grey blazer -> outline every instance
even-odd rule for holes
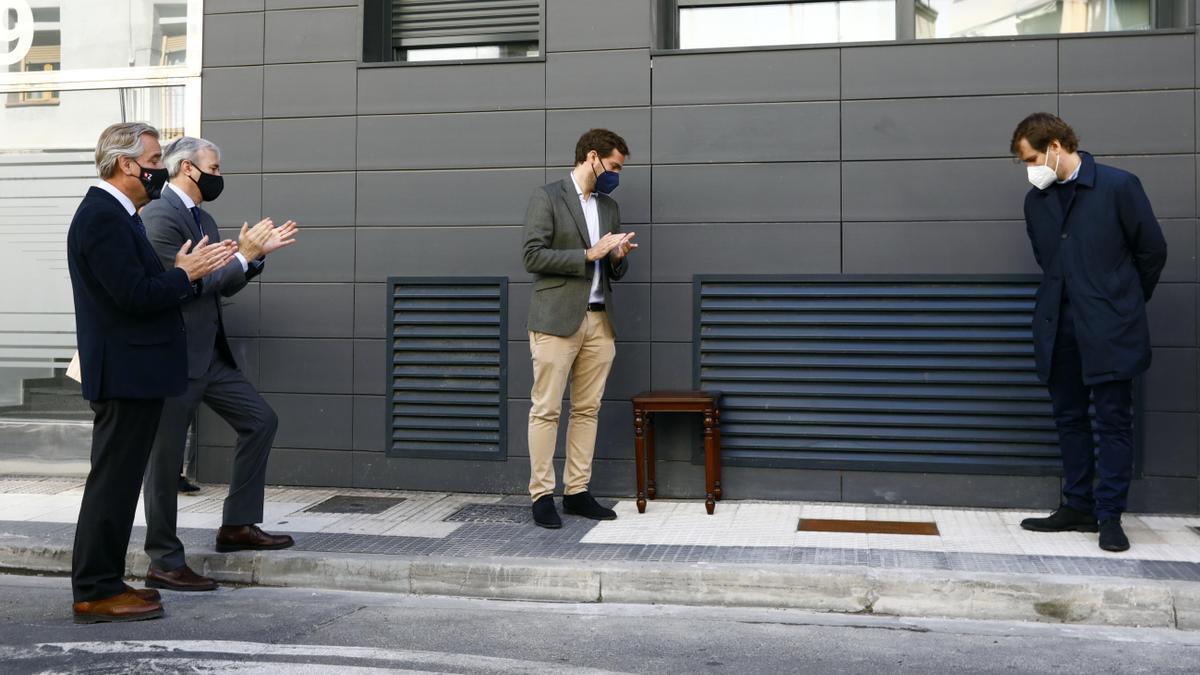
[[[187,339],[188,377],[192,379],[202,377],[212,363],[213,349],[219,349],[232,365],[236,363],[225,337],[220,298],[232,296],[244,287],[247,282],[262,271],[263,262],[251,263],[247,271],[243,272],[240,260],[234,259],[228,265],[201,280],[200,294],[181,305]],[[173,189],[164,187],[160,199],[155,200],[142,209],[141,214],[151,243],[160,258],[165,269],[174,269],[175,257],[183,243],[190,239],[195,243],[199,238],[193,216]],[[212,243],[220,240],[220,233],[214,219],[204,210],[200,208],[200,224]]]
[[[524,224],[523,258],[525,269],[535,276],[527,325],[528,330],[569,337],[578,330],[586,314],[592,281],[593,264],[586,261],[586,251],[591,245],[586,222],[573,182],[569,177],[535,189],[530,199]],[[611,282],[622,278],[628,269],[628,257],[615,263],[607,256],[601,260],[601,284],[607,312],[614,312]],[[601,235],[621,231],[618,203],[607,195],[595,193]]]

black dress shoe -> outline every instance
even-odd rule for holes
[[[1129,540],[1124,532],[1119,518],[1114,518],[1101,521],[1099,527],[1099,547],[1105,551],[1116,552],[1120,552],[1128,550],[1130,546]]]
[[[178,485],[177,489],[179,493],[184,493],[186,494],[198,492],[202,489],[197,485],[191,482],[189,479],[182,475],[180,475],[178,481]]]
[[[554,503],[554,499],[552,495],[544,495],[532,503],[532,512],[534,521],[538,526],[550,529],[557,529],[562,527],[562,522]]]
[[[602,506],[585,490],[581,493],[563,496],[564,513],[573,515],[577,515],[594,520],[615,520],[617,516],[615,511]]]
[[[1093,515],[1078,511],[1066,505],[1062,505],[1047,518],[1029,518],[1021,521],[1021,527],[1027,530],[1041,532],[1065,532],[1069,531],[1084,532],[1098,532],[1097,520]]]

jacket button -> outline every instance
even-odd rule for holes
[[[1062,239],[1067,239],[1068,237],[1068,233],[1063,233],[1061,236]]]

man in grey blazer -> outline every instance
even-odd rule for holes
[[[207,404],[239,433],[233,455],[232,478],[216,540],[217,551],[276,549],[292,546],[292,537],[267,534],[256,526],[262,521],[266,465],[278,422],[275,413],[242,373],[226,340],[220,298],[233,296],[264,269],[264,256],[295,242],[296,224],[290,221],[277,228],[269,218],[251,227],[243,224],[239,237],[240,250],[230,263],[201,280],[198,294],[181,306],[187,338],[188,384],[185,393],[165,401],[145,480],[144,498],[147,526],[145,549],[150,558],[146,586],[182,591],[214,590],[217,583],[192,571],[186,564],[184,548],[176,533],[178,484],[189,422],[202,401]],[[141,213],[151,242],[168,270],[174,265],[173,253],[187,240],[197,241],[206,234],[211,242],[221,239],[216,223],[199,205],[217,199],[223,188],[219,148],[202,138],[182,137],[165,148],[163,159],[171,178],[160,199]]]
[[[534,190],[525,217],[523,255],[525,269],[535,277],[527,326],[534,374],[528,430],[531,473],[529,486],[535,523],[546,528],[562,527],[552,494],[557,484],[553,461],[563,394],[569,378],[571,385],[571,409],[568,427],[563,502],[564,512],[598,520],[616,519],[616,513],[596,502],[589,492],[599,407],[615,354],[615,334],[609,319],[613,306],[611,281],[622,279],[628,268],[627,255],[638,245],[631,241],[635,233],[621,234],[619,206],[609,195],[618,185],[619,174],[630,151],[621,136],[604,129],[591,129],[580,138],[575,149],[575,166],[567,177]]]

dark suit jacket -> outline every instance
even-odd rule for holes
[[[1145,304],[1151,297],[1167,258],[1167,244],[1138,178],[1129,172],[1096,163],[1091,155],[1081,151],[1082,162],[1074,196],[1064,212],[1055,185],[1045,190],[1031,189],[1025,198],[1024,213],[1036,260],[1045,272],[1038,291],[1033,329],[1039,378],[1048,382],[1064,287],[1072,307],[1085,384],[1130,379],[1146,370],[1151,363],[1151,350]]]
[[[183,270],[165,270],[153,248],[119,201],[99,187],[90,188],[74,215],[68,233],[67,252],[69,272],[72,281],[83,396],[87,400],[164,398],[182,393],[186,385],[186,337],[178,306],[192,296],[192,286]]]
[[[536,189],[531,196],[524,224],[524,267],[535,277],[527,326],[528,330],[569,337],[577,331],[585,316],[593,278],[593,267],[586,259],[586,250],[591,244],[586,221],[572,180],[568,177]],[[592,198],[597,199],[600,235],[621,231],[619,206],[610,196],[596,192]],[[611,314],[614,310],[610,282],[621,279],[628,269],[628,257],[615,263],[607,256],[601,260],[601,284],[607,311]]]
[[[184,304],[182,310],[188,338],[188,378],[199,378],[207,371],[212,361],[214,348],[233,365],[237,364],[225,336],[220,297],[230,297],[246,286],[246,282],[262,272],[263,263],[251,264],[244,273],[240,260],[234,259],[221,269],[204,278],[200,285],[200,294]],[[220,240],[220,233],[214,219],[201,208],[200,217],[203,233],[197,233],[194,217],[173,189],[164,186],[161,198],[152,202],[141,210],[141,214],[147,229],[148,236],[162,263],[168,269],[173,268],[175,255],[186,240],[198,241],[204,234],[214,243]]]

